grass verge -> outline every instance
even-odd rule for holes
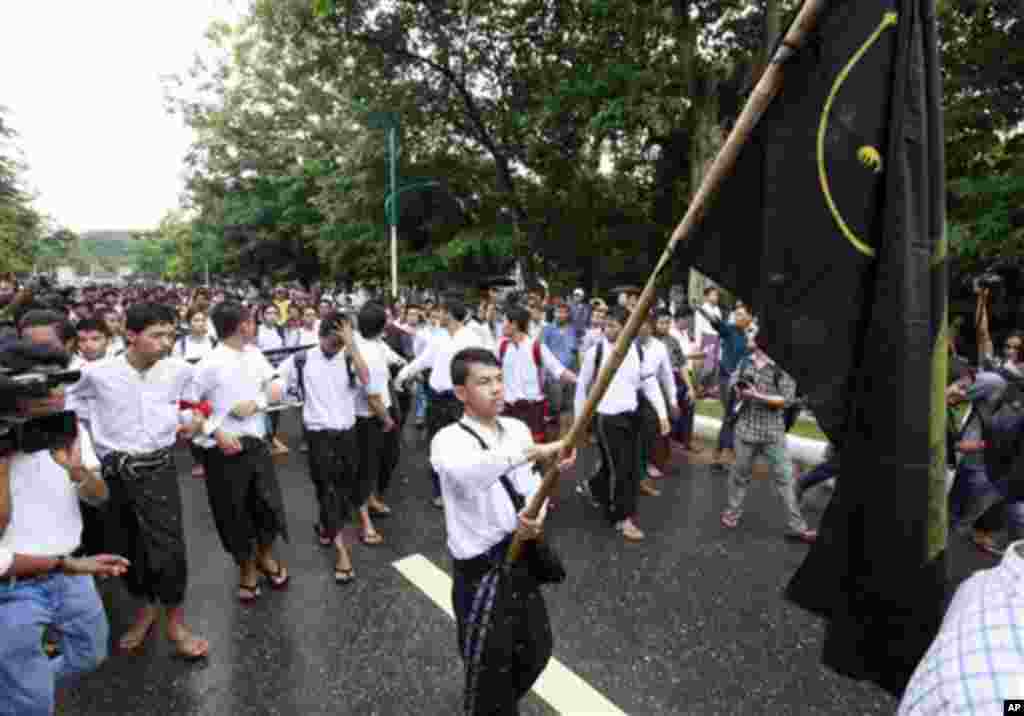
[[[796,423],[790,432],[790,434],[809,439],[827,441],[827,439],[813,420],[802,419],[798,419]],[[721,420],[723,413],[721,405],[717,400],[703,400],[698,402],[697,407],[697,413],[706,417],[713,418]]]

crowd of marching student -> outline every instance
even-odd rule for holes
[[[67,402],[83,423],[82,465],[96,463],[89,494],[109,492],[109,505],[82,496],[82,519],[67,526],[67,554],[122,555],[128,563],[74,558],[74,574],[119,574],[141,605],[133,626],[117,641],[128,652],[142,645],[163,615],[174,652],[185,658],[203,657],[211,647],[186,626],[183,607],[188,573],[179,493],[170,450],[183,439],[192,446],[194,477],[205,478],[210,507],[222,545],[239,569],[237,598],[245,604],[259,599],[265,586],[283,589],[292,577],[273,545],[289,533],[273,457],[297,448],[307,455],[317,503],[316,541],[335,552],[334,580],[347,585],[356,575],[341,526],[354,518],[361,543],[374,546],[386,540],[377,519],[392,513],[385,500],[398,461],[402,426],[425,430],[428,442],[463,414],[450,369],[458,352],[479,347],[494,355],[501,369],[505,415],[523,420],[536,443],[558,440],[580,411],[640,292],[628,286],[607,301],[576,291],[555,299],[539,287],[505,296],[492,284],[475,292],[397,302],[368,300],[279,286],[268,295],[228,288],[144,287],[22,290],[0,281],[0,300],[9,321],[0,351],[36,344],[69,356],[83,378],[67,390]],[[718,399],[724,416],[711,456],[713,469],[727,473],[728,497],[719,521],[727,529],[738,527],[755,459],[766,461],[782,505],[787,537],[810,543],[817,537],[802,515],[801,496],[810,486],[837,476],[840,452],[832,445],[824,462],[796,481],[784,444],[797,402],[795,381],[767,356],[755,321],[742,301],[723,311],[717,289],[709,288],[698,306],[660,305],[649,314],[597,407],[590,437],[600,457],[596,472],[576,471],[576,489],[626,541],[642,540],[640,497],[660,495],[659,481],[676,457],[701,451],[693,433],[697,399]],[[971,404],[952,432],[950,509],[955,529],[986,551],[1000,552],[995,536],[1006,525],[1012,540],[1024,532],[1024,505],[1006,474],[992,475],[993,424],[1020,439],[1019,399],[1008,399],[1024,372],[1021,332],[1008,334],[1001,357],[992,348],[984,293],[977,304],[981,364],[960,371],[947,392],[951,404]],[[0,529],[0,575],[38,580],[39,560],[18,561],[34,537],[17,523]],[[277,435],[277,418],[289,407],[301,411],[302,444],[289,447]],[[441,479],[429,463],[436,508],[445,508]],[[3,684],[16,690],[26,685],[6,673]]]

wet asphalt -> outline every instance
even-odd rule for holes
[[[405,430],[403,457],[387,499],[395,514],[376,523],[386,542],[376,547],[359,544],[353,527],[348,530],[357,578],[350,586],[334,584],[332,551],[320,548],[314,540],[315,505],[294,413],[281,422],[291,453],[277,464],[293,538],[276,550],[293,575],[288,590],[265,593],[254,606],[236,602],[237,571],[218,543],[203,481],[190,477],[191,458],[181,449],[179,457],[191,575],[187,604],[189,624],[212,643],[210,657],[192,664],[171,657],[168,643],[153,635],[140,653],[112,655],[100,669],[59,694],[58,714],[89,716],[152,714],[159,716],[308,714],[453,715],[460,712],[463,673],[456,649],[454,623],[392,565],[396,560],[419,553],[450,574],[441,512],[430,505],[424,440],[412,425]],[[897,703],[881,689],[836,675],[819,665],[824,629],[822,622],[784,601],[780,594],[808,548],[783,540],[783,509],[767,480],[754,481],[740,528],[727,533],[717,521],[725,498],[725,477],[709,470],[706,459],[675,452],[672,471],[659,482],[661,497],[641,497],[639,524],[648,536],[642,543],[628,544],[573,492],[572,472],[563,478],[558,508],[548,519],[547,532],[570,570],[567,583],[545,588],[555,639],[555,657],[626,713],[635,715],[794,714],[893,714]],[[131,622],[135,606],[115,579],[100,585],[110,618],[113,642]],[[993,562],[962,547],[951,551],[960,575]],[[816,525],[829,494],[820,488],[804,498],[808,519]],[[522,714],[557,713],[533,693],[523,701]],[[595,459],[589,448],[580,455],[583,470]]]

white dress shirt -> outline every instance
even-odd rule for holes
[[[248,344],[241,352],[221,343],[197,366],[193,388],[193,399],[210,401],[212,405],[211,419],[226,433],[235,435],[262,438],[266,435],[266,416],[260,412],[243,419],[230,415],[231,409],[240,402],[247,401],[265,402],[268,387],[278,376],[259,348]]]
[[[15,554],[50,557],[70,554],[80,546],[82,521],[77,490],[67,471],[53,460],[49,449],[33,453],[17,453],[12,457],[10,467],[10,489],[13,508],[9,524],[0,536],[0,575],[10,570]],[[87,431],[80,429],[79,434],[81,453],[84,466],[94,470],[99,468],[99,463]]]
[[[645,378],[649,376],[653,377],[660,386],[667,403],[673,407],[678,406],[677,389],[671,365],[671,360],[667,348],[662,341],[655,338],[649,340],[643,344],[644,359],[642,369],[642,374]]]
[[[427,368],[431,369],[429,384],[431,389],[438,393],[452,391],[451,364],[454,355],[465,348],[476,347],[494,350],[481,344],[479,337],[469,326],[462,326],[454,335],[436,340],[430,344],[430,348],[402,369],[396,377],[397,382],[404,383],[411,376]]]
[[[107,350],[107,357],[115,357],[121,354],[125,351],[126,345],[123,337],[119,336],[115,336],[110,339]]]
[[[522,400],[533,402],[541,401],[544,397],[536,364],[534,360],[534,341],[523,335],[518,343],[509,338],[505,344],[504,355],[501,359],[506,404],[511,404]],[[555,380],[559,380],[566,369],[545,345],[540,344],[541,369],[545,371]]]
[[[417,329],[414,335],[413,346],[414,356],[418,358],[424,351],[428,350],[429,346],[432,342],[435,334],[432,328],[424,326]]]
[[[256,339],[256,344],[261,351],[278,349],[284,347],[284,340],[277,330],[262,324],[258,327]]]
[[[719,336],[717,332],[711,324],[699,311],[695,311],[694,316],[694,331],[695,341],[697,345],[703,345],[703,335]],[[709,314],[720,320],[722,316],[720,307],[709,303],[704,303],[701,307]]]
[[[357,387],[349,378],[346,362],[346,351],[342,350],[329,359],[319,346],[306,350],[306,362],[303,369],[304,391],[303,422],[306,428],[313,431],[328,430],[347,430],[353,427],[355,422],[355,403]],[[278,370],[288,390],[294,392],[298,382],[298,371],[295,366],[295,356],[291,356],[279,366]]]
[[[402,368],[396,376],[396,382],[403,383],[412,376],[432,367],[438,354],[444,346],[452,340],[452,336],[445,331],[443,335],[435,333],[427,344],[425,349],[421,354],[417,355],[415,359]]]
[[[319,345],[319,325],[315,325],[312,329],[303,327],[299,329],[299,340],[297,344],[299,346],[314,345],[314,346]]]
[[[429,384],[437,394],[453,390],[451,371],[452,358],[461,350],[472,347],[493,350],[487,346],[483,345],[477,333],[467,326],[463,326],[453,335],[450,341],[440,346],[434,357]]]
[[[195,367],[179,358],[171,357],[160,360],[143,374],[129,364],[126,354],[82,366],[82,378],[68,389],[76,405],[87,404],[89,425],[97,452],[101,457],[114,451],[136,455],[171,447],[176,442],[178,425],[189,415],[179,410],[178,401],[189,396]]]
[[[386,346],[380,338],[368,341],[360,340],[359,349],[367,365],[369,376],[369,381],[366,385],[358,384],[355,400],[355,412],[357,417],[371,417],[375,415],[369,406],[368,398],[371,394],[380,397],[386,409],[391,406],[390,392],[388,385],[390,377],[387,356],[385,350]]]
[[[214,341],[208,334],[198,339],[197,339],[190,333],[176,341],[172,350],[172,355],[183,359],[187,361],[193,361],[201,359],[211,352],[215,346]]]
[[[467,323],[466,327],[471,329],[476,333],[481,345],[488,348],[493,351],[496,345],[495,338],[486,322],[482,322],[474,319]]]
[[[653,376],[643,377],[638,354],[635,345],[631,344],[622,363],[616,371],[606,391],[598,405],[597,412],[604,415],[611,415],[638,410],[637,392],[641,390],[654,407],[659,418],[667,418],[667,410],[659,387]],[[595,344],[585,355],[576,386],[574,406],[576,416],[580,415],[592,383],[596,382],[595,362],[597,346]],[[610,358],[615,346],[603,337],[602,369]]]
[[[484,553],[517,528],[517,512],[499,479],[506,473],[514,489],[529,500],[540,484],[540,478],[526,461],[525,451],[534,441],[527,426],[521,421],[503,417],[497,418],[500,429],[496,431],[485,427],[468,415],[461,419],[476,432],[491,449],[483,451],[477,439],[456,424],[449,425],[438,432],[431,443],[430,462],[439,476],[444,505],[448,547],[454,559],[470,559]]]

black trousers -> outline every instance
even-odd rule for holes
[[[270,546],[278,536],[288,541],[287,526],[281,492],[274,465],[266,442],[254,438],[242,437],[243,452],[228,457],[218,448],[210,449],[207,455],[207,490],[210,507],[222,545],[238,564],[253,560],[257,546]]]
[[[399,461],[400,439],[400,427],[397,426],[389,432],[384,432],[382,420],[375,417],[357,417],[355,427],[358,450],[358,476],[356,498],[356,505],[361,508],[372,494],[384,495],[390,483],[391,477]]]
[[[435,435],[443,428],[461,419],[463,412],[463,405],[452,392],[440,393],[435,393],[428,385],[427,390],[428,401],[426,413],[427,434],[428,444],[432,441]],[[430,471],[435,497],[440,495],[440,488],[439,477],[431,466]]]
[[[636,514],[641,476],[642,448],[641,442],[642,421],[635,412],[626,412],[613,415],[596,414],[594,423],[598,444],[602,457],[602,465],[598,472],[590,481],[591,492],[604,507],[609,521],[616,523]]]
[[[139,470],[134,474],[105,469],[104,474],[110,493],[107,534],[111,551],[127,558],[131,563],[122,581],[128,592],[138,598],[172,607],[182,604],[185,598],[188,570],[183,530],[181,494],[175,465],[172,458],[166,466],[153,471]]]
[[[529,691],[548,663],[553,650],[553,639],[548,611],[538,582],[521,566],[499,576],[492,610],[489,616],[489,626],[478,656],[470,654],[467,662],[466,641],[481,615],[473,612],[474,599],[493,562],[489,554],[470,560],[453,560],[453,610],[456,615],[458,646],[467,668],[466,699],[466,713],[476,716],[516,716],[519,712],[518,703]],[[494,557],[499,560],[504,557],[507,541],[497,546]]]
[[[357,505],[355,497],[358,468],[358,451],[354,427],[345,431],[327,430],[318,431],[306,430],[306,436],[309,447],[308,456],[310,475],[314,485],[319,512],[319,525],[327,537],[334,539]]]

